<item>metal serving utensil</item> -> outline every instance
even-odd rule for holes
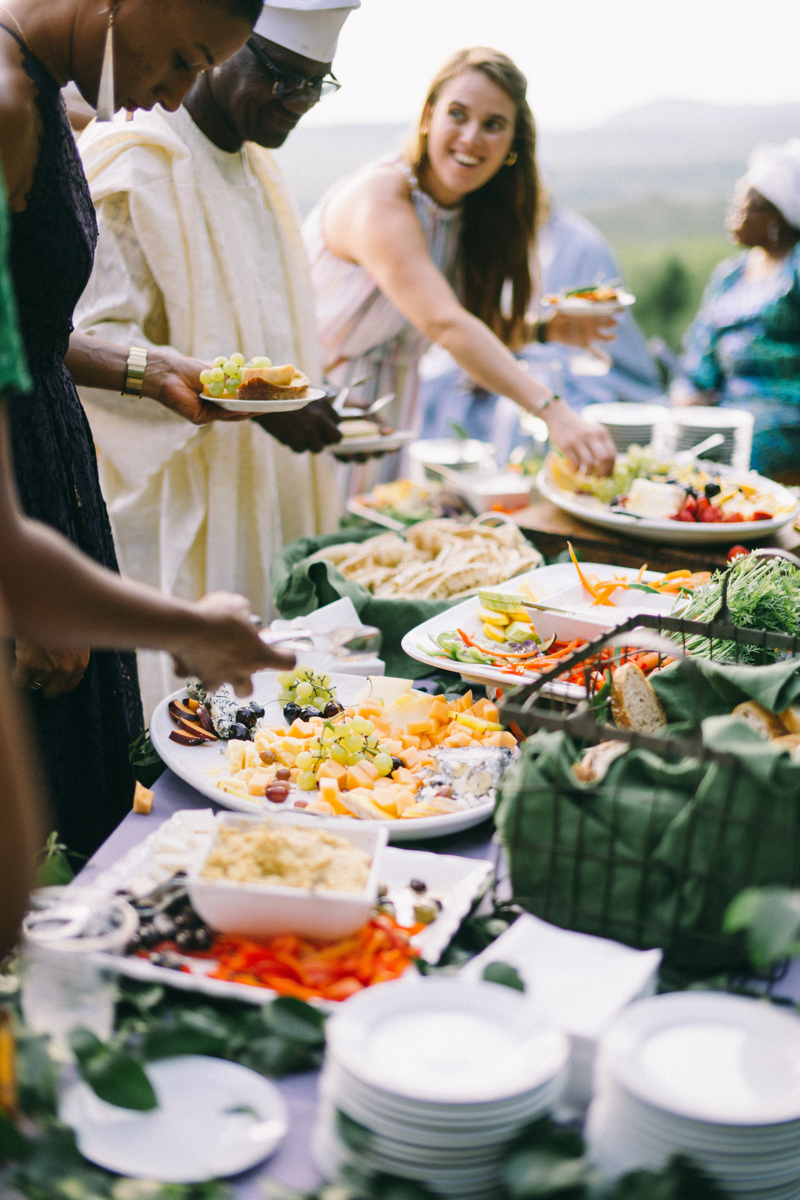
[[[343,660],[352,660],[377,655],[381,648],[382,638],[381,630],[376,627],[366,625],[355,627],[339,627],[324,633],[318,633],[302,628],[276,633],[264,628],[259,634],[260,639],[270,647],[280,645],[287,649],[302,651],[312,648],[330,653]]]
[[[358,407],[350,408],[342,408],[338,410],[339,416],[345,419],[356,418],[367,418],[377,413],[395,399],[395,393],[391,392],[379,398],[366,408],[364,409]]]

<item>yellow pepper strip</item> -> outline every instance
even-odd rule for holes
[[[609,600],[605,599],[589,581],[582,571],[571,544],[568,540],[568,548],[573,563],[577,571],[580,580],[583,585],[597,603],[607,606],[614,606]]]
[[[481,718],[476,717],[468,713],[455,713],[455,719],[469,728],[482,732],[489,731],[502,731],[503,726],[495,722],[490,722]]]

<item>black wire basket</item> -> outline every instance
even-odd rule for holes
[[[504,783],[495,818],[508,856],[515,902],[540,917],[562,927],[613,938],[639,948],[663,947],[667,965],[693,977],[747,968],[743,939],[722,932],[725,909],[743,887],[800,884],[800,765],[774,771],[775,778],[750,773],[736,744],[725,750],[704,745],[700,708],[689,701],[676,734],[662,737],[609,724],[609,668],[648,652],[656,669],[679,657],[689,682],[687,692],[699,699],[704,685],[697,654],[736,664],[744,647],[755,647],[763,664],[800,656],[800,637],[642,613],[595,638],[531,684],[513,689],[501,702],[501,719],[524,743],[521,761]],[[608,743],[608,764],[595,780],[579,780],[573,768],[589,748]],[[788,756],[772,754],[769,763],[790,763]]]

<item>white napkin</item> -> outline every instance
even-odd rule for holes
[[[305,616],[289,620],[275,619],[270,626],[271,631],[284,634],[294,629],[305,628],[316,634],[326,634],[337,628],[361,628],[363,625],[351,599],[344,597]],[[341,659],[326,651],[310,649],[298,651],[298,662],[311,667],[318,672],[346,674],[361,676],[375,675],[382,676],[385,671],[384,661],[375,656],[360,657],[353,660]]]
[[[559,928],[529,914],[524,914],[503,934],[479,955],[468,962],[458,974],[466,983],[481,979],[485,968],[491,962],[503,962],[514,966],[526,985],[525,995],[538,1016],[547,1024],[571,1035],[573,1048],[563,1102],[580,1111],[590,1100],[592,1068],[597,1037],[628,1003],[652,992],[663,952],[658,949],[640,951],[610,940]]]

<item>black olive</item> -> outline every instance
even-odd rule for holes
[[[149,949],[153,947],[163,940],[163,935],[150,924],[140,926],[136,940],[144,948]]]
[[[719,483],[711,481],[705,485],[705,492],[706,498],[710,500],[721,492],[721,487]]]
[[[154,951],[149,955],[149,959],[154,965],[166,967],[179,968],[183,965],[179,956],[173,952],[169,951]]]
[[[260,719],[264,717],[265,713],[264,707],[255,702],[250,702],[249,707],[248,705],[250,711],[256,719]]]
[[[248,706],[248,707],[238,708],[236,715],[236,722],[242,725],[249,729],[254,727],[257,719]]]
[[[198,915],[190,908],[186,908],[177,914],[174,919],[175,926],[180,930],[193,929],[197,927],[200,922]]]
[[[329,700],[323,711],[323,717],[329,719],[344,711],[343,707],[337,700]]]
[[[204,951],[210,949],[213,940],[213,936],[210,930],[206,926],[202,926],[194,931],[194,937],[195,949],[199,951]]]
[[[229,735],[229,739],[246,740],[244,741],[250,740],[250,730],[242,724],[237,722],[230,726]]]
[[[283,714],[287,722],[291,723],[300,716],[302,710],[300,705],[290,700],[283,708]]]
[[[418,879],[411,879],[409,886],[414,892],[421,894],[427,891],[427,886],[425,882]]]
[[[184,953],[190,952],[198,948],[196,942],[196,931],[193,929],[182,929],[177,934],[175,940],[178,947]]]
[[[312,707],[307,707],[302,709],[300,716],[300,720],[307,721],[314,717],[322,717],[322,713],[319,709]]]
[[[392,760],[392,773],[404,765],[400,759],[393,755]]]

